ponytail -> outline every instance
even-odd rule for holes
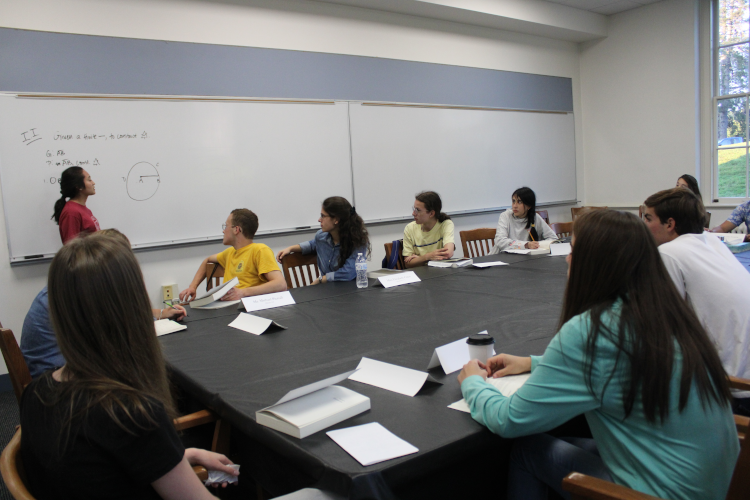
[[[62,174],[60,180],[60,189],[61,197],[54,203],[54,212],[51,218],[59,225],[60,216],[66,204],[66,198],[74,198],[81,190],[85,188],[83,171],[82,167],[74,166],[66,169]]]
[[[423,203],[427,211],[435,211],[438,222],[443,222],[450,219],[450,216],[442,212],[442,202],[439,194],[433,191],[425,191],[418,193],[415,197],[415,199]]]
[[[336,196],[325,199],[322,205],[324,211],[331,217],[338,219],[339,223],[338,226],[340,245],[338,268],[343,267],[346,261],[353,253],[357,249],[363,247],[367,247],[367,258],[371,253],[371,246],[369,240],[369,236],[363,220],[356,212],[355,208],[343,197]]]
[[[527,219],[526,228],[529,229],[529,234],[533,239],[535,241],[539,241],[539,234],[536,228],[535,221],[536,223],[536,212],[535,208],[536,202],[536,197],[534,191],[527,187],[523,187],[516,190],[511,196],[518,198],[527,208],[526,219]]]

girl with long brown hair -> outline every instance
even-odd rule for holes
[[[316,279],[312,284],[324,283],[330,281],[352,281],[356,276],[355,262],[358,254],[368,257],[371,251],[368,233],[363,220],[354,207],[343,197],[335,196],[325,199],[322,205],[319,221],[321,228],[312,240],[288,247],[277,254],[277,259],[280,263],[284,257],[290,253],[300,252],[304,254],[316,253],[318,266],[322,274],[320,278]]]
[[[184,449],[172,424],[175,413],[160,347],[155,334],[151,308],[139,266],[129,246],[120,238],[98,234],[72,240],[56,254],[50,267],[48,281],[50,316],[66,365],[53,372],[47,372],[30,384],[23,393],[21,404],[21,453],[31,492],[36,498],[134,498],[195,499],[214,498],[199,481],[189,465],[201,464],[208,468],[233,473],[225,456],[198,449]]]
[[[568,498],[561,490],[562,477],[573,471],[600,477],[658,497],[689,500],[725,497],[740,448],[729,403],[730,394],[726,377],[716,350],[694,312],[677,292],[661,260],[655,242],[646,226],[633,214],[608,210],[588,213],[575,220],[573,250],[568,258],[569,275],[558,332],[542,356],[520,357],[502,354],[489,359],[486,365],[474,360],[466,365],[458,378],[473,418],[503,437],[527,436],[514,442],[507,498],[545,498],[549,486]],[[581,413],[586,416],[594,439],[556,438],[543,433]],[[514,394],[507,398],[483,379],[531,371],[530,379]]]
[[[431,260],[443,260],[452,258],[455,251],[454,232],[454,224],[450,217],[442,211],[442,202],[439,194],[433,191],[424,191],[417,194],[412,209],[413,222],[409,223],[404,230],[403,249],[402,253],[407,268],[425,265]]]

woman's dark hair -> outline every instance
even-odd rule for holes
[[[61,436],[61,450],[65,448],[70,437],[73,420],[84,419],[93,408],[101,408],[123,431],[132,433],[134,428],[155,425],[152,406],[157,402],[163,404],[169,416],[174,417],[175,413],[161,349],[155,333],[151,307],[139,265],[125,237],[121,235],[95,233],[72,240],[56,253],[49,270],[48,289],[50,316],[60,349],[65,360],[64,383],[55,387],[53,400],[42,402],[67,409]],[[104,311],[118,311],[113,314]]]
[[[443,222],[450,219],[448,215],[442,212],[442,202],[439,194],[433,191],[425,191],[418,193],[415,197],[415,199],[423,203],[427,211],[435,211],[437,220]]]
[[[66,198],[73,198],[78,195],[79,191],[85,188],[83,170],[80,166],[72,166],[63,171],[60,180],[60,189],[61,197],[55,202],[54,211],[52,218],[58,225],[61,214],[66,203]]]
[[[686,182],[687,186],[693,193],[697,195],[699,199],[702,199],[699,187],[696,178],[691,175],[687,174],[682,174],[678,179],[682,179]]]
[[[600,335],[612,341],[619,348],[615,364],[625,361],[629,364],[627,375],[623,381],[623,404],[626,417],[630,414],[640,396],[645,416],[650,422],[663,421],[669,415],[670,385],[675,359],[679,354],[682,359],[680,381],[679,412],[685,408],[694,381],[703,404],[714,401],[721,406],[726,405],[731,397],[726,375],[716,350],[693,310],[678,293],[662,262],[656,244],[646,225],[633,214],[609,210],[595,210],[578,217],[573,226],[574,243],[560,326],[575,316],[589,312],[591,325],[585,353],[586,379],[590,391],[594,391],[591,380],[597,348],[596,343]],[[610,329],[602,322],[602,316],[618,300],[623,301],[616,330]],[[617,372],[616,367],[611,370],[609,383]]]
[[[512,196],[517,197],[524,205],[528,207],[526,215],[527,222],[525,227],[529,230],[529,234],[533,237],[534,241],[539,241],[539,236],[535,226],[535,222],[536,212],[535,208],[536,204],[536,197],[534,191],[527,187],[521,187],[513,192]]]
[[[363,220],[356,212],[355,208],[343,197],[336,196],[325,199],[322,205],[323,210],[331,217],[338,219],[338,227],[340,242],[340,247],[338,268],[343,267],[346,261],[357,248],[366,247],[368,259],[371,252],[371,246],[369,240],[369,236]]]

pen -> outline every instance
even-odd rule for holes
[[[529,236],[530,236],[532,241],[537,241],[534,238],[532,233],[531,232],[530,230],[529,232]]]
[[[164,301],[162,302],[167,305],[171,308],[177,309],[173,304],[172,302]],[[188,315],[186,309],[185,312],[185,316],[187,317]]]

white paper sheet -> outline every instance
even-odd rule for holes
[[[495,261],[493,262],[489,262],[473,263],[473,267],[483,268],[495,266],[499,266],[508,265],[508,263],[503,262],[499,261]]]
[[[247,312],[249,312],[295,304],[295,302],[289,291],[283,291],[285,292],[280,292],[250,297],[243,297],[242,302]]]
[[[288,401],[301,397],[337,383],[351,376],[357,370],[353,370],[316,382],[307,385],[288,392],[288,393],[272,406],[276,406]]]
[[[412,270],[407,272],[401,273],[395,275],[389,276],[380,276],[378,279],[382,285],[386,288],[393,287],[410,283],[420,282],[421,281]]]
[[[527,381],[531,374],[529,373],[522,374],[497,378],[488,378],[487,382],[497,388],[504,396],[509,397],[512,395]],[[468,405],[464,399],[451,404],[447,407],[449,408],[468,413],[471,413]]]
[[[741,233],[719,233],[703,232],[707,234],[710,234],[718,238],[725,243],[729,245],[737,245],[743,243],[746,235]]]
[[[360,362],[355,373],[349,377],[349,379],[412,397],[421,389],[428,377],[427,373],[363,357]]]
[[[266,332],[272,324],[284,328],[273,321],[269,319],[264,318],[245,313],[240,313],[236,319],[227,326],[229,326],[256,335],[260,335]]]
[[[392,433],[377,422],[327,432],[326,434],[355,459],[364,466],[371,465],[418,452],[417,448]]]
[[[571,243],[559,243],[550,246],[550,256],[565,256],[571,253]]]
[[[467,341],[468,336],[464,338],[439,347],[435,349],[427,369],[434,368],[441,365],[446,375],[452,373],[461,369],[464,365],[470,361],[470,356]],[[477,333],[480,335],[488,335],[487,330]]]

